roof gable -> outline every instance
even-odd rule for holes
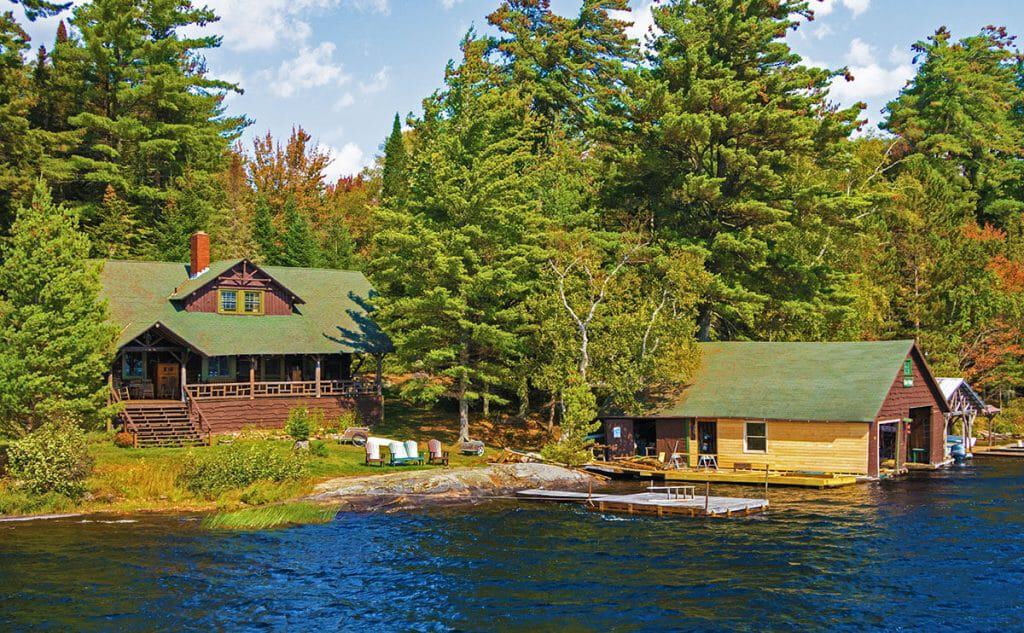
[[[264,275],[292,298],[293,303],[304,303],[303,299],[297,294],[264,268],[247,259],[223,260],[211,263],[208,269],[195,278],[189,278],[174,289],[170,296],[171,300],[184,299],[199,292],[223,279],[231,273],[243,269]]]
[[[799,420],[871,421],[875,419],[904,361],[916,347],[911,340],[871,342],[833,342],[829,343],[719,342],[701,344],[702,360],[691,381],[680,390],[651,401],[650,415],[661,417],[706,417]],[[923,362],[925,380],[934,381]]]
[[[187,278],[187,266],[181,263],[108,260],[104,263],[101,274],[104,295],[110,307],[111,320],[120,327],[118,346],[122,346],[158,323],[189,343],[194,349],[204,355],[370,353],[384,353],[392,350],[391,341],[372,320],[370,303],[374,294],[373,288],[362,273],[352,271],[280,267],[260,267],[269,275],[286,287],[307,298],[302,312],[284,316],[241,317],[199,312],[188,312],[176,301],[168,299]]]

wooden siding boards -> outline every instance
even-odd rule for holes
[[[687,434],[688,432],[687,421],[683,419],[667,419],[663,420],[659,420],[655,423],[656,433],[656,449],[659,454],[664,453],[666,459],[670,458],[673,452],[677,452],[681,454],[686,454],[687,450]]]
[[[904,386],[903,366],[899,367],[872,426],[869,441],[868,455],[869,459],[869,475],[878,476],[880,465],[878,461],[879,423],[891,420],[902,420],[910,418],[910,409],[922,407],[931,407],[931,414],[929,460],[932,465],[939,465],[944,460],[945,444],[945,419],[943,413],[948,410],[948,406],[923,357],[915,345],[907,356],[912,360],[913,385],[909,387]],[[907,463],[909,442],[905,433],[900,441],[902,462]]]
[[[868,438],[871,424],[862,422],[802,421],[766,421],[767,440],[765,452],[744,452],[744,424],[749,420],[733,419],[718,419],[718,445],[717,462],[721,468],[732,468],[737,462],[769,465],[772,470],[795,471],[817,471],[858,474],[865,475],[868,471]]]
[[[604,421],[605,431],[605,443],[607,447],[607,456],[609,459],[619,457],[628,457],[634,455],[635,451],[634,442],[633,420],[630,418],[613,418]],[[616,427],[620,429],[620,438],[614,437],[614,430]]]
[[[214,434],[234,432],[247,428],[262,429],[278,429],[283,427],[291,409],[299,407],[322,411],[326,419],[336,418],[343,413],[354,409],[359,412],[361,423],[372,427],[382,421],[383,409],[382,399],[378,396],[360,396],[356,398],[331,396],[318,398],[310,397],[239,398],[204,399],[196,401],[206,422]]]
[[[183,303],[185,311],[194,312],[218,312],[218,289],[224,288],[241,291],[248,290],[264,290],[264,307],[263,315],[289,315],[293,313],[292,295],[279,283],[259,268],[247,266],[247,262],[243,260],[216,277],[209,279],[207,284],[201,287],[185,298]],[[237,301],[242,302],[241,295]],[[256,316],[254,315],[237,315],[241,316]]]

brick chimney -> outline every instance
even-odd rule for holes
[[[192,235],[190,241],[190,253],[191,253],[189,274],[191,278],[195,278],[208,270],[210,263],[210,239],[208,234],[200,230]]]

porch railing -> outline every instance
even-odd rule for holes
[[[188,384],[186,388],[189,397],[197,400],[223,398],[252,398],[275,397],[316,397],[318,393],[322,396],[339,396],[380,395],[380,387],[375,381],[365,380],[323,380],[321,381],[297,381],[214,383],[198,383]]]

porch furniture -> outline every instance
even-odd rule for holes
[[[651,493],[664,491],[667,499],[695,499],[695,486],[691,485],[666,485],[664,486],[648,486],[647,488]]]
[[[698,469],[702,467],[706,469],[713,467],[716,472],[718,471],[718,467],[716,455],[706,454],[708,455],[700,455],[698,459],[698,463],[697,465]]]
[[[448,467],[449,463],[449,452],[443,450],[441,442],[435,438],[428,441],[428,464],[442,464]]]
[[[484,453],[484,442],[477,440],[468,440],[461,443],[459,449],[462,454],[469,455],[482,456]]]
[[[350,443],[357,446],[365,445],[369,436],[370,430],[368,427],[347,427],[339,438],[339,443]]]
[[[367,466],[371,466],[375,464],[379,465],[383,468],[384,460],[381,456],[379,443],[374,441],[367,441],[365,445],[366,463]]]
[[[423,459],[417,455],[413,456],[410,455],[407,447],[408,443],[404,443],[397,441],[392,441],[388,446],[388,450],[390,454],[390,459],[388,465],[393,466],[397,466],[423,463]]]
[[[682,469],[685,465],[685,455],[678,453],[673,453],[670,457],[668,462],[668,466],[673,469]]]
[[[911,456],[910,462],[914,463],[927,463],[927,449],[921,448],[915,448],[910,450]]]

